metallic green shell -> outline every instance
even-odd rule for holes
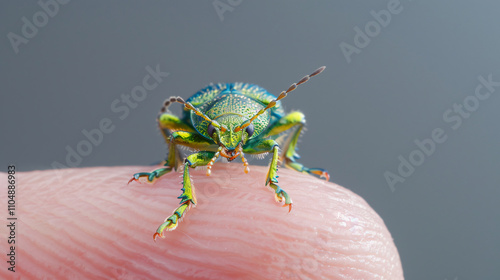
[[[228,84],[212,84],[201,90],[187,100],[210,118],[216,121],[220,124],[224,124],[232,131],[238,126],[252,117],[260,110],[264,108],[272,100],[277,98],[260,87],[255,85],[243,83],[232,83]],[[265,130],[269,124],[285,114],[280,101],[278,101],[275,107],[267,111],[263,114],[253,121],[254,129],[254,133],[251,138],[258,136],[261,132]],[[202,135],[211,140],[207,132],[209,122],[198,116],[192,111],[185,111],[185,119],[190,118],[192,126]],[[232,134],[225,135],[232,139],[220,139],[231,146],[238,144],[232,142],[241,140],[241,135]]]

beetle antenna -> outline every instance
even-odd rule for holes
[[[165,113],[167,109],[171,104],[175,102],[183,104],[185,109],[191,110],[197,115],[210,122],[213,126],[218,128],[222,130],[223,133],[226,129],[225,127],[221,126],[215,121],[211,119],[200,111],[199,109],[195,107],[189,102],[185,102],[181,97],[177,96],[177,97],[173,96],[168,99],[166,99],[162,108],[160,111],[160,114]]]
[[[261,115],[267,110],[274,107],[276,104],[276,102],[286,97],[288,93],[296,89],[298,85],[304,84],[306,82],[312,77],[313,77],[319,74],[324,70],[325,70],[326,66],[322,66],[316,70],[312,73],[303,77],[301,80],[296,83],[293,83],[286,91],[282,91],[279,96],[275,99],[269,102],[267,106],[259,111],[258,113],[254,115],[251,119],[235,129],[235,132],[239,132],[237,131],[244,129],[252,123],[257,117]]]

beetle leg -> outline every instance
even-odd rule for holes
[[[166,129],[168,134],[167,135],[167,136],[171,134],[172,132],[176,131],[180,131],[195,132],[195,130],[188,124],[184,122],[176,116],[168,113],[160,113],[157,120],[158,122],[158,126],[162,129]]]
[[[143,177],[147,178],[147,182],[153,183],[156,179],[173,170],[173,169],[177,169],[177,163],[180,156],[178,150],[177,145],[180,145],[200,150],[213,148],[211,143],[206,140],[202,136],[197,133],[188,132],[182,131],[178,131],[172,133],[168,138],[169,148],[169,152],[163,168],[157,169],[151,172],[142,172],[134,174],[132,178],[129,181],[129,183],[133,181],[139,181],[139,178]]]
[[[273,155],[272,159],[267,176],[266,183],[266,187],[269,183],[269,185],[275,192],[275,198],[277,202],[282,202],[284,199],[284,203],[283,207],[289,206],[289,213],[292,208],[292,201],[286,192],[277,185],[278,181],[277,178],[278,178],[277,174],[279,158],[279,148],[277,144],[273,148]]]
[[[269,185],[275,192],[275,198],[277,202],[282,202],[284,199],[284,207],[288,206],[290,212],[292,207],[292,201],[288,194],[282,189],[277,185],[278,181],[277,171],[280,159],[279,158],[279,147],[276,141],[270,139],[265,140],[256,140],[249,143],[247,142],[243,150],[245,153],[254,154],[259,154],[271,152],[273,153],[273,155],[266,178],[266,186]]]
[[[148,182],[153,183],[156,179],[169,172],[172,170],[172,167],[167,167],[165,168],[160,168],[155,170],[151,172],[143,172],[135,173],[131,179],[127,182],[129,183],[133,181],[136,181],[141,182],[138,180],[142,177],[146,177]]]
[[[177,117],[177,116],[166,113],[165,114],[163,110],[167,107],[163,107],[162,111],[159,115],[157,119],[158,125],[166,142],[169,146],[168,158],[167,159],[168,165],[174,167],[176,169],[182,164],[182,160],[178,148],[173,145],[171,136],[174,132],[178,131],[195,132],[194,129]],[[167,102],[165,100],[165,105]]]
[[[303,113],[299,112],[292,112],[282,118],[266,132],[265,137],[277,135],[291,129],[296,128],[288,137],[283,147],[283,152],[280,156],[280,160],[284,161],[285,166],[303,173],[314,174],[325,178],[328,182],[329,178],[329,174],[325,169],[319,168],[308,168],[295,160],[301,158],[297,153],[297,143],[300,135],[305,124],[305,117]]]
[[[133,182],[131,181],[136,181],[141,182],[138,180],[142,177],[148,178],[146,182],[153,183],[160,177],[166,174],[174,169],[177,169],[177,162],[179,157],[179,153],[176,148],[174,141],[169,141],[169,152],[166,160],[164,164],[165,167],[157,169],[151,172],[145,172],[135,173],[128,183]]]
[[[156,179],[169,172],[173,169],[177,169],[181,161],[180,154],[173,141],[172,133],[178,130],[187,131],[193,131],[188,125],[184,123],[177,117],[173,115],[166,113],[164,109],[162,109],[162,113],[158,117],[158,124],[161,131],[165,139],[169,146],[169,150],[167,158],[164,164],[165,167],[157,169],[151,172],[142,172],[134,174],[128,183],[135,181],[139,181],[139,178],[143,177],[147,178],[147,181],[151,183],[155,181]]]
[[[184,166],[183,179],[182,183],[183,187],[182,189],[183,193],[177,198],[181,199],[180,206],[176,208],[171,216],[167,217],[163,223],[159,226],[156,232],[153,236],[154,240],[158,236],[163,238],[163,231],[165,230],[169,231],[174,230],[190,208],[197,203],[195,193],[194,186],[192,185],[189,173],[189,167],[193,168],[199,166],[203,166],[208,164],[215,153],[205,151],[192,154],[186,158]]]

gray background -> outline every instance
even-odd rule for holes
[[[163,159],[166,149],[154,121],[163,100],[174,94],[186,98],[209,83],[241,81],[256,83],[276,94],[321,65],[328,66],[325,72],[289,95],[283,102],[287,110],[300,109],[308,117],[308,132],[301,138],[300,153],[305,166],[320,166],[330,170],[332,181],[347,187],[366,199],[385,221],[399,250],[407,279],[499,279],[499,165],[498,130],[500,87],[454,131],[442,114],[473,95],[480,75],[500,82],[499,1],[401,1],[401,13],[392,15],[390,22],[348,63],[339,46],[343,42],[354,45],[355,26],[362,28],[375,18],[369,12],[386,9],[389,1],[231,1],[234,7],[219,16],[212,1],[161,2],[157,1],[74,1],[60,6],[58,11],[16,54],[7,36],[10,31],[22,36],[23,16],[33,23],[33,15],[42,9],[35,1],[3,1],[0,5],[0,34],[1,142],[0,167],[14,162],[19,170],[49,169],[54,160],[64,164],[68,145],[74,149],[84,138],[82,130],[96,129],[103,118],[109,118],[115,127],[77,166],[128,165],[151,164]],[[429,138],[435,128],[442,128],[448,137],[404,182],[397,183],[392,192],[384,176],[386,170],[397,174],[400,154],[406,159],[417,148],[414,141]],[[169,76],[122,120],[110,107],[113,101],[142,83],[148,65],[154,67],[158,64]]]

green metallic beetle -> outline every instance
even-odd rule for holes
[[[169,147],[168,155],[163,167],[150,172],[135,173],[129,183],[145,176],[148,182],[153,182],[164,174],[178,169],[184,163],[183,180],[183,185],[180,205],[158,228],[152,238],[163,237],[163,230],[174,230],[183,216],[191,206],[196,204],[196,200],[188,169],[200,166],[207,166],[207,176],[209,176],[214,162],[221,156],[231,161],[240,156],[244,166],[244,172],[249,173],[249,165],[243,154],[263,154],[272,153],[272,159],[267,176],[266,182],[275,192],[275,197],[278,202],[284,201],[284,206],[289,206],[289,212],[292,206],[292,201],[288,194],[277,185],[277,168],[280,161],[290,168],[300,172],[319,175],[329,181],[329,175],[326,170],[319,168],[307,168],[296,161],[299,157],[295,150],[299,136],[305,123],[305,116],[299,112],[293,112],[286,115],[280,101],[296,88],[324,70],[324,65],[291,86],[277,97],[258,86],[245,83],[213,84],[201,90],[185,101],[179,97],[171,97],[165,101],[158,117],[158,123],[161,131]],[[167,108],[175,101],[184,105],[184,111],[182,119],[167,112]],[[180,155],[179,144],[199,151],[187,156],[183,163]],[[279,134],[290,132],[281,151],[277,141]]]

